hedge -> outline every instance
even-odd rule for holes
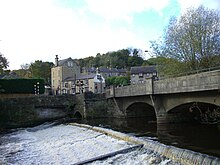
[[[45,89],[44,84],[44,80],[42,79],[0,79],[0,93],[11,94],[15,93],[26,94],[43,94]]]

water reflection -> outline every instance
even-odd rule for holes
[[[131,118],[129,119],[98,119],[84,120],[80,122],[83,123],[95,126],[99,126],[112,129],[118,131],[131,134],[135,136],[157,140],[168,145],[172,145],[183,148],[189,149],[203,153],[215,156],[220,157],[220,145],[219,141],[220,137],[220,124],[212,125],[204,125],[196,123],[180,124],[162,124],[158,125],[145,118]]]
[[[189,149],[200,152],[209,154],[220,157],[220,142],[219,144],[220,134],[219,125],[215,124],[216,125],[205,125],[194,123],[190,123],[186,124],[161,124],[157,126],[157,133],[159,141],[163,143]]]
[[[143,136],[145,135],[155,137],[157,136],[157,126],[155,122],[150,122],[144,118],[133,118],[123,119],[110,118],[106,119],[94,119],[78,121],[81,123],[88,124],[94,126],[98,126],[106,128],[108,128],[125,133],[134,134],[132,135],[139,136]]]

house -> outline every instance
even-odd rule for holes
[[[55,65],[52,69],[51,67],[51,85],[52,93],[56,95],[66,93],[67,84],[65,82],[66,79],[70,78],[74,79],[78,76],[80,75],[80,67],[76,61],[71,58],[69,58],[62,60],[59,61],[58,56],[57,54],[56,56],[55,61]],[[68,86],[68,88],[72,89],[72,86]]]
[[[12,71],[13,72],[11,72],[7,75],[0,75],[0,79],[16,79],[20,78],[16,73]]]
[[[89,92],[89,91],[95,93],[104,93],[105,89],[105,79],[99,74],[92,74],[88,75],[80,75],[75,78],[71,77],[66,78],[63,82],[64,85],[63,88],[62,94],[76,94],[80,93]]]
[[[76,82],[76,93],[82,93],[90,91],[94,93],[104,93],[105,91],[105,79],[102,75],[97,72],[96,74],[84,75],[79,75],[81,76],[77,77]]]
[[[95,67],[89,68],[84,68],[86,67],[82,68],[82,74],[95,74],[97,71],[97,69],[98,69],[98,71],[106,80],[106,78],[116,76],[125,76],[127,75],[127,71],[128,70],[124,69],[110,68],[93,68]]]
[[[90,91],[94,93],[103,93],[105,89],[105,79],[102,75],[98,73],[97,69],[95,73],[85,74],[81,74],[80,71],[80,67],[76,61],[71,58],[66,59],[58,61],[58,56],[56,55],[55,61],[55,65],[56,66],[51,69],[51,80],[52,86],[51,84],[52,89],[52,93],[55,95],[64,94],[71,94],[82,93]]]
[[[157,77],[157,73],[156,66],[154,65],[150,65],[152,66],[145,66],[131,67],[131,78],[130,76],[131,80],[131,84],[136,84],[145,83],[147,79],[154,78],[152,79],[156,79]]]

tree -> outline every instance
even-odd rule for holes
[[[51,62],[43,62],[40,60],[36,60],[33,64],[32,62],[29,68],[29,69],[31,73],[31,77],[34,78],[40,78],[44,79],[46,85],[47,84],[51,84],[51,68],[53,67],[53,63]]]
[[[84,67],[93,67],[98,68],[96,67],[111,68],[129,68],[133,66],[140,66],[142,65],[144,61],[141,55],[142,55],[142,53],[140,49],[137,49],[129,48],[127,49],[123,49],[116,51],[108,52],[104,54],[101,55],[99,52],[96,56],[97,57],[88,57],[83,59],[79,59],[79,63],[81,68]]]
[[[128,76],[112,76],[114,77],[110,77],[106,79],[106,86],[114,85],[115,86],[125,86],[129,84],[130,82],[130,77]]]
[[[6,68],[10,65],[9,64],[8,60],[4,57],[2,53],[0,53],[0,74],[3,74],[3,70],[6,69],[8,69]]]
[[[187,66],[188,70],[193,70],[205,68],[212,67],[219,65],[220,57],[220,15],[217,10],[213,10],[207,9],[202,6],[196,8],[191,8],[186,11],[180,18],[171,18],[169,23],[165,31],[164,37],[163,37],[162,41],[155,41],[151,42],[151,46],[154,52],[157,56],[161,56],[175,59]],[[216,58],[219,61],[216,64]]]
[[[12,71],[15,72],[19,77],[24,78],[31,78],[32,76],[31,77],[31,72],[29,68],[30,68],[30,64],[22,64],[21,67],[21,69],[15,70]]]

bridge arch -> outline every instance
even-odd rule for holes
[[[125,111],[127,117],[130,118],[136,117],[137,118],[141,118],[139,117],[145,118],[150,121],[156,121],[156,114],[153,106],[145,102],[134,102],[127,106],[126,110]]]
[[[173,94],[169,95],[169,97],[164,98],[165,108],[166,108],[166,112],[168,112],[176,107],[178,107],[182,105],[194,103],[198,103],[202,104],[202,103],[210,105],[220,106],[220,95],[218,92],[214,91],[205,91],[207,92],[203,92],[185,93]]]
[[[83,118],[82,114],[78,111],[76,111],[73,116],[74,118],[78,119],[82,119]]]
[[[217,119],[216,116],[219,112],[219,106],[216,105],[211,103],[203,102],[186,102],[188,103],[181,104],[169,110],[167,114],[172,116],[173,115],[178,116],[178,120],[184,122],[194,122],[209,121]]]

